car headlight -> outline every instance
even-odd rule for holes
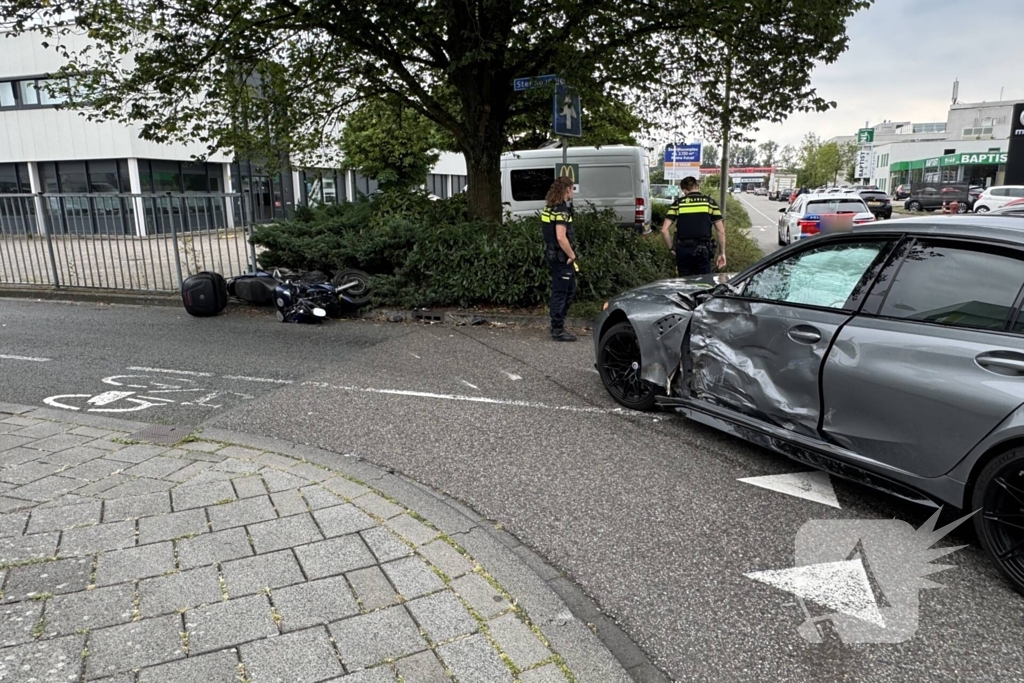
[[[609,306],[609,302],[606,301],[602,306],[602,311],[603,311],[607,310]]]

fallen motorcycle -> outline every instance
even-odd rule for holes
[[[275,268],[271,272],[259,271],[234,278],[228,282],[228,294],[257,305],[276,305],[278,321],[317,324],[325,318],[340,318],[355,314],[361,308],[370,302],[369,275],[365,272],[352,269],[341,271],[329,282],[326,275],[318,271],[294,271],[284,268]]]

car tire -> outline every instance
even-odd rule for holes
[[[971,504],[973,510],[981,510],[974,518],[974,527],[982,547],[1015,589],[1024,595],[1024,528],[1005,519],[1000,520],[1001,516],[1019,515],[1024,499],[1024,447],[1018,446],[999,455],[988,463],[980,473],[974,487]]]
[[[783,238],[782,233],[781,226],[779,226],[778,231],[778,244],[781,248],[781,246],[786,246],[786,242]]]
[[[923,207],[921,203],[917,201],[912,201],[907,204],[907,208],[910,212],[917,213],[921,211]]]
[[[975,213],[979,214],[983,214],[989,212],[989,208],[986,206],[976,206],[974,210]]]
[[[629,322],[622,322],[611,327],[602,336],[598,345],[597,368],[605,388],[615,401],[626,408],[639,411],[650,411],[655,407],[658,391],[652,386],[640,378],[641,366],[642,361],[638,342],[632,326]]]
[[[967,203],[963,202],[958,202],[957,213],[960,214],[966,214],[969,209]]]

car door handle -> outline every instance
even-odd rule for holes
[[[1012,352],[1008,352],[1001,354],[997,352],[992,354],[983,354],[976,357],[976,360],[979,365],[986,368],[999,368],[1024,373],[1024,354],[1020,354]]]
[[[801,343],[807,343],[811,344],[816,343],[821,340],[821,335],[819,331],[810,327],[802,326],[790,329],[788,335],[792,340]]]

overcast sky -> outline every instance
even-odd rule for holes
[[[794,114],[783,124],[764,125],[752,135],[759,143],[772,138],[781,145],[796,144],[810,130],[825,139],[838,135],[854,134],[868,120],[872,126],[882,121],[945,122],[951,98],[953,80],[959,78],[959,102],[998,101],[1003,86],[1003,100],[1024,99],[1024,0],[987,0],[982,3],[970,3],[964,0],[877,0],[870,8],[857,14],[848,22],[849,46],[834,64],[819,67],[812,75],[812,84],[825,99],[837,102],[837,108],[824,113]]]

